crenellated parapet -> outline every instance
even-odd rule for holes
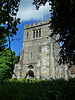
[[[49,17],[48,21],[44,20],[41,21],[43,22],[39,21],[36,23],[35,21],[33,24],[29,24],[29,26],[27,25],[24,26],[24,30],[25,29],[31,28],[37,26],[41,25],[39,26],[46,24],[48,24],[51,20]]]

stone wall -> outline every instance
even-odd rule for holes
[[[55,42],[59,37],[59,35],[55,36],[55,34],[52,38],[48,36],[51,34],[51,31],[48,26],[50,26],[50,22],[49,24],[50,18],[46,23],[46,20],[43,20],[42,23],[40,21],[36,23],[30,24],[28,25],[30,26],[25,25],[24,28],[24,33],[23,48],[20,54],[20,60],[18,64],[17,71],[16,68],[14,69],[16,70],[17,78],[26,78],[47,79],[54,78],[52,79],[59,78],[63,78],[67,79],[68,77],[67,69],[68,71],[67,65],[65,68],[65,65],[61,65],[61,67],[58,63],[59,59],[59,55],[60,45],[59,43]]]

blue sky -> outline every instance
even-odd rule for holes
[[[14,41],[11,42],[11,49],[16,52],[16,55],[19,55],[22,49],[23,44],[23,40],[24,26],[25,25],[27,24],[28,26],[31,22],[33,24],[35,22],[41,21],[46,19],[46,21],[49,17],[50,19],[50,14],[49,9],[50,11],[50,7],[47,2],[45,6],[41,6],[39,10],[36,10],[36,9],[35,5],[32,5],[33,1],[34,0],[21,0],[18,13],[17,15],[18,16],[16,17],[21,19],[21,24],[18,25],[18,29],[17,34],[18,35],[14,36]],[[19,39],[20,40],[15,40],[15,39]]]

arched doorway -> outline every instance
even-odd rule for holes
[[[29,78],[33,79],[34,77],[34,72],[31,70],[28,71]]]

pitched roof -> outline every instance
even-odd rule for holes
[[[71,74],[75,74],[75,67],[72,67]]]

